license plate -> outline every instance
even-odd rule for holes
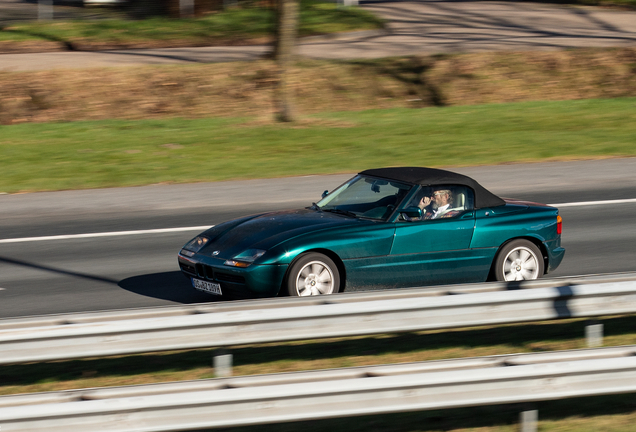
[[[222,295],[220,284],[199,280],[200,279],[191,278],[193,287],[199,290],[218,295]]]

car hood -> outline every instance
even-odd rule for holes
[[[351,225],[370,223],[371,222],[335,214],[307,209],[280,211],[239,219],[218,225],[203,233],[211,239],[209,244],[198,253],[224,259],[229,259],[248,249],[257,249],[268,250],[282,242],[300,235],[325,229]]]

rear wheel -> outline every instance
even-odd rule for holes
[[[325,295],[338,292],[340,283],[339,273],[337,267],[333,261],[325,255],[318,253],[307,253],[299,257],[292,265],[287,277],[287,285],[289,296],[304,296]]]
[[[503,247],[497,256],[495,264],[495,276],[497,281],[511,281],[534,280],[540,278],[544,273],[544,263],[542,255],[538,247],[530,241],[524,240],[516,240],[509,243]]]

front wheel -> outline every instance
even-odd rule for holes
[[[289,296],[308,296],[332,294],[338,292],[340,283],[339,273],[337,267],[333,261],[325,255],[318,253],[308,253],[300,256],[291,267],[286,280]]]
[[[525,240],[516,240],[509,243],[503,247],[497,256],[495,264],[495,277],[497,281],[511,281],[534,280],[542,276],[544,272],[544,263],[542,255],[538,247],[529,241]]]

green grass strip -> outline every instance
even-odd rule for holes
[[[37,191],[142,185],[163,182],[178,183],[352,172],[372,167],[410,165],[441,167],[630,156],[636,156],[636,98],[541,102],[436,108],[379,110],[334,113],[308,117],[296,124],[282,124],[253,119],[174,119],[26,124],[0,126],[0,192]]]
[[[132,43],[164,41],[176,41],[180,44],[199,44],[216,40],[227,41],[238,41],[273,35],[276,27],[275,15],[272,8],[254,6],[228,9],[196,19],[175,19],[164,17],[157,17],[141,20],[134,20],[115,18],[95,20],[51,21],[31,22],[12,24],[0,30],[0,41],[46,40],[71,43]],[[383,20],[359,8],[348,8],[338,7],[337,3],[305,0],[301,4],[300,18],[298,31],[300,36],[306,36],[358,30],[378,29],[383,27]]]

